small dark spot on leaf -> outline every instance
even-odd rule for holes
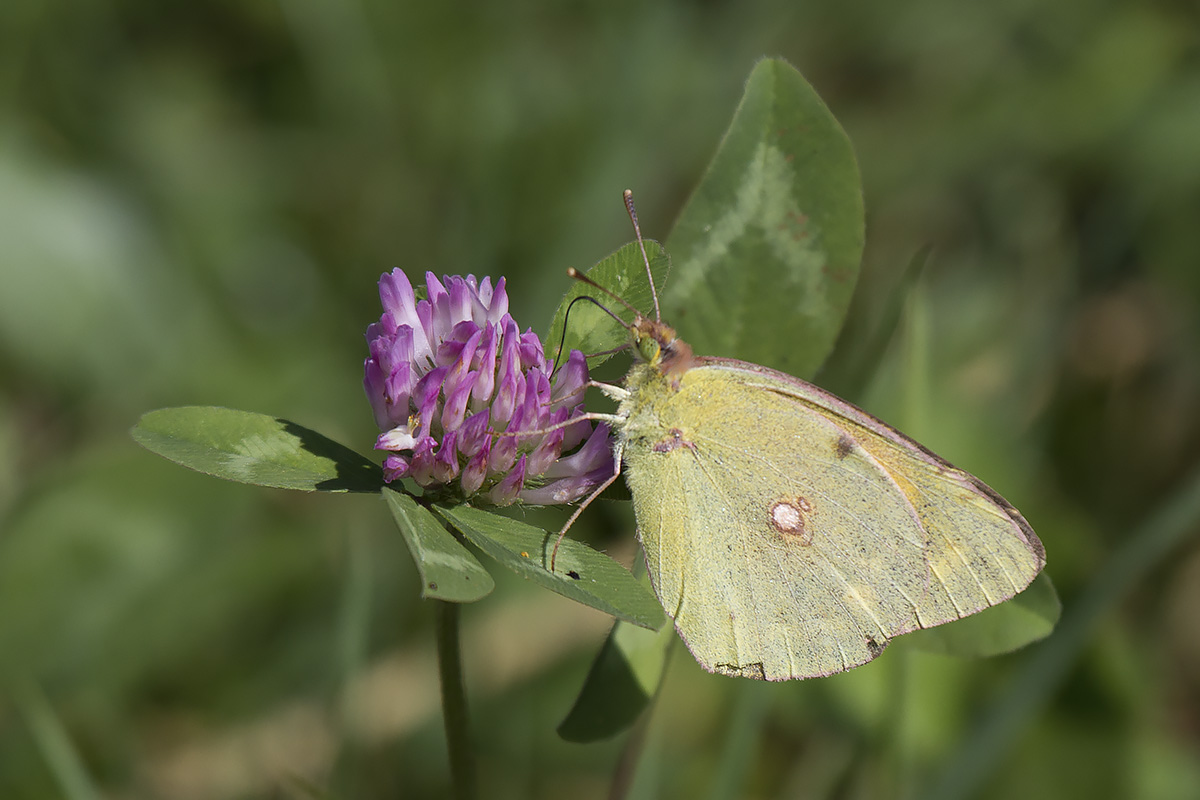
[[[435,591],[439,588],[436,582],[431,581],[428,585],[429,589]]]
[[[567,574],[571,579],[576,580],[580,579],[579,573],[573,570],[567,571]]]

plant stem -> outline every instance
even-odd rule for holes
[[[25,717],[37,748],[43,757],[50,772],[57,783],[63,797],[69,800],[98,800],[100,796],[84,766],[79,753],[50,703],[37,685],[31,682],[20,682],[13,696],[15,706]]]
[[[434,600],[436,619],[436,638],[444,724],[446,735],[454,797],[458,800],[474,800],[477,796],[475,765],[470,743],[465,691],[462,674],[459,640],[459,604]]]

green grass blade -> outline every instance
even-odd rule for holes
[[[39,688],[31,683],[17,689],[14,700],[25,718],[35,742],[63,796],[67,800],[100,800],[100,795],[87,772],[78,753],[54,710]]]

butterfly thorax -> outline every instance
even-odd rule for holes
[[[621,405],[617,415],[626,421],[618,428],[622,443],[621,450],[632,441],[661,438],[665,421],[670,415],[666,408],[679,391],[682,377],[696,362],[690,346],[676,336],[674,330],[662,323],[639,317],[631,327],[638,353],[643,358],[632,366],[623,383],[628,395]]]
[[[620,441],[618,452],[624,452],[630,444],[657,438],[663,428],[664,420],[668,418],[667,406],[679,389],[651,362],[638,362],[633,365],[625,378],[624,387],[629,393],[621,403],[617,415],[624,421],[615,428]]]

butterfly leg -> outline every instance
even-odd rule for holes
[[[557,553],[560,544],[566,533],[587,506],[616,480],[621,472],[621,453],[619,448],[614,451],[614,472],[587,497],[575,511],[560,530],[551,553],[550,564],[550,571],[554,573]]]

